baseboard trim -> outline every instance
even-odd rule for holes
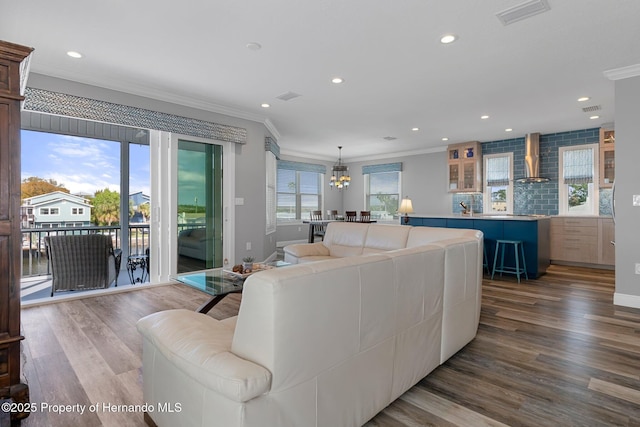
[[[614,298],[613,302],[615,306],[616,305],[634,308],[640,308],[640,296],[636,295],[623,294],[615,292],[614,294]]]

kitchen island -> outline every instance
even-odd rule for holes
[[[502,239],[509,240],[521,240],[524,247],[528,278],[534,279],[545,273],[550,261],[550,217],[546,216],[511,215],[480,214],[468,215],[455,214],[442,216],[430,215],[414,215],[409,218],[408,225],[419,226],[476,229],[484,232],[484,239],[490,270],[493,265],[495,252],[496,240]],[[505,265],[516,265],[513,252],[507,250],[505,254]],[[401,223],[405,223],[401,218]]]

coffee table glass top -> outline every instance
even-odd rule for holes
[[[242,291],[243,279],[224,272],[221,268],[217,268],[180,274],[174,276],[174,280],[204,292],[212,296],[224,295],[225,294]]]

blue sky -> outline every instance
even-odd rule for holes
[[[93,194],[98,190],[109,189],[120,193],[120,146],[118,142],[23,130],[21,134],[22,153],[21,180],[33,176],[45,179],[53,179],[73,193],[82,193]],[[149,147],[131,144],[130,149],[131,164],[130,179],[130,193],[141,191],[145,194],[150,195]]]

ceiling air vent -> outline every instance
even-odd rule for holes
[[[595,106],[591,106],[582,108],[582,111],[586,113],[588,113],[598,111],[602,109],[603,108],[599,105],[593,105]]]
[[[383,139],[388,141],[392,141],[397,139],[397,137],[390,136],[387,136],[383,137]]]
[[[496,14],[498,18],[505,26],[513,23],[550,10],[550,6],[548,5],[547,0],[530,0],[513,7],[506,9]]]
[[[276,97],[276,98],[284,101],[288,101],[295,98],[300,97],[301,95],[297,93],[289,91]]]

